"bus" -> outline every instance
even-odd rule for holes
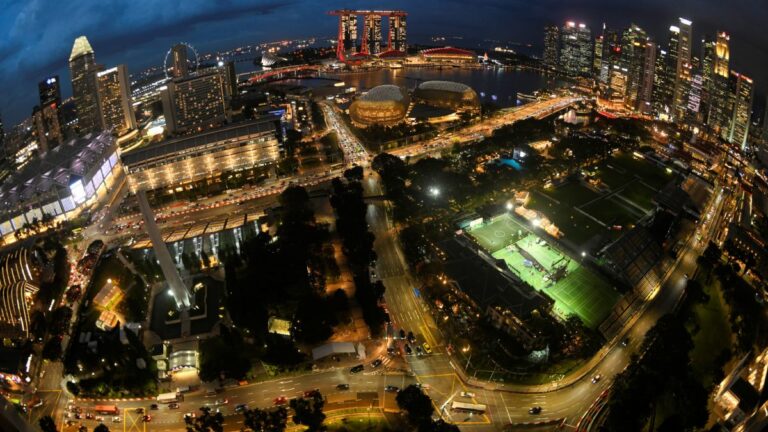
[[[115,405],[98,405],[94,407],[94,411],[98,414],[116,415],[119,414],[119,410],[117,406]]]
[[[180,400],[179,393],[175,392],[167,392],[169,393],[165,393],[158,395],[157,400],[158,403],[170,403],[177,402]]]
[[[453,401],[451,407],[451,409],[455,411],[460,412],[476,413],[481,414],[485,412],[487,407],[483,404],[475,404]]]

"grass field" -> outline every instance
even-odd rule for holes
[[[560,250],[539,237],[509,215],[505,215],[488,224],[473,229],[468,232],[486,250],[495,258],[504,260],[512,272],[536,289],[546,293],[555,300],[554,311],[563,318],[573,314],[577,316],[590,328],[595,328],[603,321],[619,298],[619,294],[602,279]],[[564,268],[564,274],[555,283],[560,268]]]
[[[582,210],[609,226],[616,225],[626,226],[637,222],[644,214],[637,209],[624,202],[615,196],[610,198],[602,199],[582,208]]]
[[[572,207],[565,203],[558,203],[548,198],[545,194],[538,191],[533,192],[527,207],[536,210],[542,213],[552,221],[564,234],[567,240],[577,245],[584,244],[596,235],[601,235],[606,233],[606,228],[602,226],[586,216],[578,212]]]

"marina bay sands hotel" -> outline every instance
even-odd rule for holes
[[[342,61],[353,55],[360,56],[375,55],[388,51],[397,51],[404,52],[406,48],[406,12],[397,10],[353,10],[343,9],[328,12],[332,15],[339,16],[338,33],[337,58]],[[382,17],[388,17],[389,29],[385,46],[382,36]],[[362,31],[362,39],[359,52],[357,51],[358,43],[358,17],[362,17],[363,24]]]

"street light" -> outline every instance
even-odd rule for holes
[[[508,201],[505,206],[507,210],[508,211],[512,211],[514,207],[513,203],[509,201]]]
[[[429,190],[430,195],[431,195],[434,197],[436,197],[440,195],[440,189],[437,187],[430,187]]]

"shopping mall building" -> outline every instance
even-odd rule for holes
[[[45,215],[55,221],[69,220],[79,215],[82,211],[106,196],[107,192],[119,179],[122,174],[119,164],[115,140],[108,130],[68,141],[32,160],[15,173],[7,177],[0,185],[0,234],[6,239],[27,224],[33,225],[37,221],[43,221]]]

